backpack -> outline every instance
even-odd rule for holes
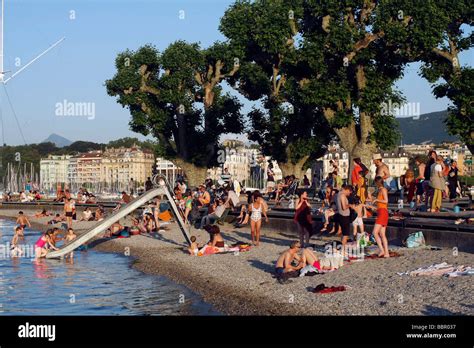
[[[426,245],[423,233],[421,231],[410,234],[403,242],[403,243],[406,247],[410,248],[414,248]]]

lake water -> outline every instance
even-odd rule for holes
[[[75,252],[74,264],[63,260],[49,260],[43,259],[36,261],[29,257],[12,258],[5,254],[6,244],[12,240],[14,224],[11,220],[0,220],[0,241],[2,248],[0,255],[0,315],[220,315],[214,309],[185,287],[174,283],[167,278],[147,275],[131,268],[131,259],[117,254],[99,252],[92,250],[85,252]],[[25,232],[25,246],[33,246],[42,233],[28,228]]]

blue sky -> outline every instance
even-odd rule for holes
[[[130,131],[128,125],[130,115],[107,94],[103,82],[114,75],[114,60],[118,52],[127,48],[135,49],[146,43],[152,43],[162,50],[175,40],[182,39],[191,42],[200,42],[204,47],[224,38],[218,31],[219,20],[226,9],[233,1],[221,0],[27,0],[6,0],[5,11],[5,70],[15,71],[20,68],[15,66],[16,59],[20,58],[23,65],[61,37],[67,37],[64,42],[21,73],[7,84],[7,90],[28,143],[40,142],[53,132],[72,140],[85,140],[104,142],[124,136],[140,136]],[[427,82],[417,76],[417,66],[412,64],[398,85],[409,102],[419,102],[421,114],[446,109],[448,101],[435,99]],[[5,131],[5,143],[12,145],[23,143],[3,88],[0,92],[1,101],[0,105]],[[56,104],[65,101],[95,103],[95,118],[79,117],[60,117],[55,114]],[[474,64],[472,51],[461,56],[461,64]],[[180,19],[180,11],[184,11],[184,19]],[[76,19],[70,19],[72,10]]]

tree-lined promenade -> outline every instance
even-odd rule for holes
[[[184,169],[191,184],[197,184],[204,179],[207,168],[216,165],[220,136],[226,133],[245,133],[260,145],[264,153],[277,160],[285,175],[294,174],[299,177],[312,161],[323,154],[329,141],[336,139],[352,158],[358,157],[368,164],[373,153],[395,147],[399,138],[393,111],[382,108],[382,104],[404,102],[404,96],[395,87],[395,82],[403,76],[406,65],[421,61],[420,75],[432,84],[434,97],[448,97],[451,102],[446,127],[450,133],[458,136],[474,153],[473,91],[473,69],[459,61],[459,54],[473,46],[472,28],[474,13],[473,4],[470,0],[437,1],[387,0],[305,1],[301,0],[275,1],[236,1],[222,16],[219,28],[226,40],[205,48],[196,43],[178,41],[171,44],[161,53],[151,45],[145,45],[135,51],[125,50],[116,57],[116,75],[106,82],[107,94],[117,97],[117,101],[131,112],[130,126],[133,131],[156,138],[158,142],[158,154],[171,160]],[[245,114],[237,95],[259,105]],[[233,87],[233,93],[224,93],[225,84]],[[142,38],[145,42],[154,38]]]

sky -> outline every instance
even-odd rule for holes
[[[4,69],[12,74],[63,36],[67,39],[7,83],[6,88],[0,87],[0,111],[3,122],[5,144],[14,145],[29,143],[41,142],[54,132],[72,141],[85,140],[104,143],[124,136],[143,137],[129,130],[129,113],[118,104],[114,98],[107,95],[104,82],[115,74],[114,60],[117,54],[128,48],[134,50],[147,43],[153,44],[162,51],[171,43],[179,39],[191,42],[200,42],[204,48],[216,41],[225,39],[218,30],[219,20],[232,1],[222,0],[6,0],[5,7],[4,40]],[[420,113],[445,110],[450,102],[445,99],[436,100],[432,95],[430,85],[417,75],[418,64],[411,64],[397,86],[404,94],[408,102],[419,103]],[[60,109],[67,102],[88,104],[83,116],[69,116],[66,109]],[[473,65],[474,59],[472,50],[460,56],[461,64]],[[15,113],[22,129],[20,133],[15,117]],[[14,113],[10,107],[7,94],[12,102]]]

